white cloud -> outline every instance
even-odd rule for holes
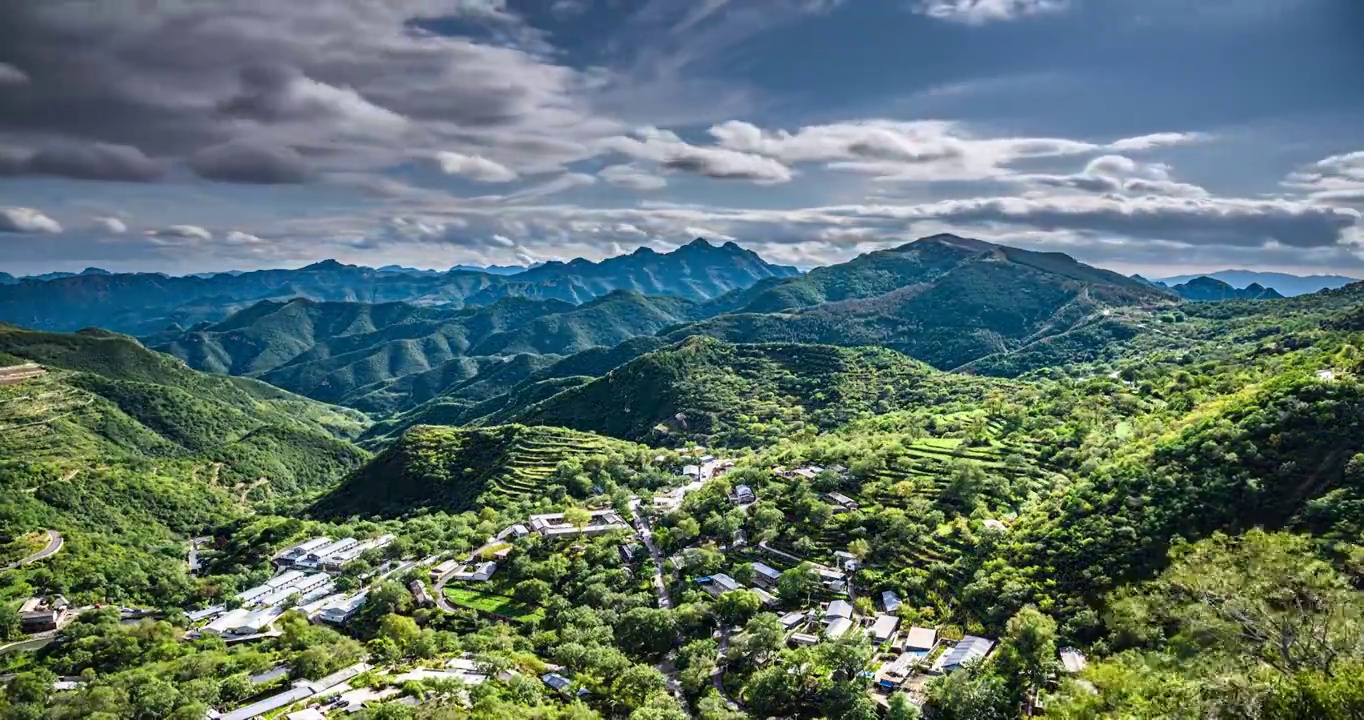
[[[120,218],[109,216],[100,216],[92,219],[92,224],[96,230],[103,232],[114,234],[121,234],[126,233],[128,229],[126,224]]]
[[[434,158],[443,173],[463,176],[476,181],[490,183],[500,183],[511,182],[519,177],[516,172],[499,163],[476,155],[472,156],[448,151],[442,151],[435,154]]]
[[[259,237],[249,233],[234,230],[227,233],[224,239],[228,244],[239,245],[259,245],[266,242]]]
[[[1364,150],[1331,156],[1293,172],[1283,181],[1286,187],[1306,193],[1308,197],[1319,202],[1364,205]]]
[[[1165,147],[1206,141],[1212,137],[1204,133],[1178,132],[1162,132],[1122,139],[1109,144],[1108,149],[1115,152],[1128,152],[1141,151]]]
[[[746,180],[761,184],[789,183],[793,176],[791,170],[780,162],[770,158],[720,147],[691,145],[673,133],[652,128],[646,128],[638,132],[639,137],[618,136],[602,142],[602,150],[622,154],[637,159],[655,162],[664,170],[694,174],[713,179],[734,180]]]
[[[20,85],[28,83],[30,79],[27,74],[14,65],[8,63],[0,62],[0,86],[13,85]]]
[[[59,233],[63,231],[59,223],[36,209],[19,207],[0,208],[0,232],[13,233]]]
[[[595,184],[596,180],[594,176],[581,173],[568,173],[538,185],[523,189],[499,199],[512,202],[536,199],[541,197]]]
[[[634,164],[622,164],[605,167],[598,172],[598,176],[611,185],[639,191],[649,191],[662,189],[667,186],[666,178],[650,173]]]
[[[1024,17],[1064,11],[1070,6],[1068,0],[919,0],[916,7],[918,12],[936,19],[974,25],[986,24],[992,22],[1017,20]]]

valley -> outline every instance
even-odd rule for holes
[[[707,245],[501,275],[464,270],[379,279],[365,298],[250,283],[261,293],[196,319],[162,306],[187,280],[109,328],[53,331],[55,307],[34,328],[0,324],[0,590],[6,718],[39,707],[51,717],[432,717],[800,718],[1239,717],[1250,706],[1259,718],[1348,717],[1364,664],[1359,538],[1364,535],[1364,289],[1357,285],[1287,298],[1253,292],[1202,300],[1071,260],[952,236],[935,236],[799,275],[732,247]],[[9,322],[51,298],[47,283],[147,283],[141,276],[91,274],[47,280],[32,298],[0,297],[0,317]],[[376,275],[323,263],[303,274]],[[87,308],[60,323],[112,318]],[[479,291],[453,297],[452,280]],[[40,554],[51,533],[61,551]]]

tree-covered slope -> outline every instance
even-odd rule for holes
[[[423,509],[457,512],[493,505],[573,494],[583,498],[590,494],[590,488],[570,488],[555,473],[564,461],[583,462],[595,457],[599,463],[642,466],[650,452],[646,448],[595,435],[558,428],[507,425],[481,428],[415,426],[312,506],[311,513],[324,517],[359,515],[401,516]]]
[[[0,523],[6,543],[43,528],[59,531],[67,538],[64,550],[42,564],[7,575],[9,591],[22,592],[32,580],[39,589],[63,591],[106,600],[172,605],[185,602],[193,589],[184,569],[185,537],[244,513],[256,503],[301,496],[326,489],[368,457],[346,439],[365,428],[362,415],[288,394],[257,381],[208,375],[191,370],[170,357],[144,349],[132,338],[101,332],[56,335],[0,325],[0,356],[6,363],[37,362],[46,368],[46,374],[0,385]]]
[[[785,312],[750,312],[722,315],[674,330],[669,339],[705,334],[732,342],[779,342],[820,343],[847,346],[875,345],[892,348],[942,369],[953,369],[989,355],[1009,352],[1045,337],[1061,333],[1110,308],[1140,305],[1167,305],[1178,300],[1163,290],[1113,273],[1084,265],[1064,255],[1031,252],[947,236],[924,239],[894,250],[869,255],[771,288],[767,293],[786,293],[819,303],[782,303],[755,300],[750,309],[790,309]]]
[[[508,407],[483,420],[561,426],[633,440],[665,440],[670,436],[701,439],[711,443],[741,445],[832,427],[864,414],[932,400],[978,382],[969,378],[948,378],[898,353],[878,348],[848,348],[791,344],[733,345],[705,337],[696,337],[637,358],[588,383],[573,387],[528,407]]]

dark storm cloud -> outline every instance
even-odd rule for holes
[[[31,153],[9,150],[0,153],[0,174],[19,175],[46,175],[86,180],[149,182],[159,179],[165,171],[161,163],[147,157],[136,147],[103,143],[78,144],[74,143],[59,143]]]
[[[306,160],[292,148],[263,143],[237,141],[205,149],[195,154],[189,161],[190,168],[199,176],[207,179],[225,182],[260,184],[289,184],[306,182],[314,176]]]

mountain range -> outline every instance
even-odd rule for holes
[[[1170,286],[1170,290],[1186,300],[1203,302],[1242,299],[1249,300],[1282,299],[1284,296],[1272,288],[1267,288],[1257,283],[1252,283],[1242,288],[1237,288],[1226,282],[1208,276],[1200,276],[1183,283]]]
[[[667,254],[645,250],[596,262],[579,259],[566,263],[550,263],[512,275],[460,270],[430,274],[382,271],[327,260],[297,269],[179,277],[145,273],[78,276],[0,286],[0,321],[43,330],[70,330],[93,326],[139,335],[158,333],[173,325],[183,328],[202,322],[215,322],[261,301],[302,297],[314,300],[376,303],[397,302],[454,307],[490,305],[504,296],[583,303],[618,289],[704,301],[768,278],[791,277],[799,273],[793,268],[771,264],[733,243],[716,246],[699,239]]]
[[[1253,284],[1274,290],[1283,296],[1289,297],[1317,292],[1324,289],[1336,289],[1352,283],[1359,282],[1359,278],[1336,275],[1318,275],[1302,276],[1284,273],[1243,270],[1225,270],[1209,273],[1185,275],[1163,278],[1157,281],[1169,286],[1181,285],[1201,277],[1207,277],[1224,282],[1237,289],[1244,289]]]

